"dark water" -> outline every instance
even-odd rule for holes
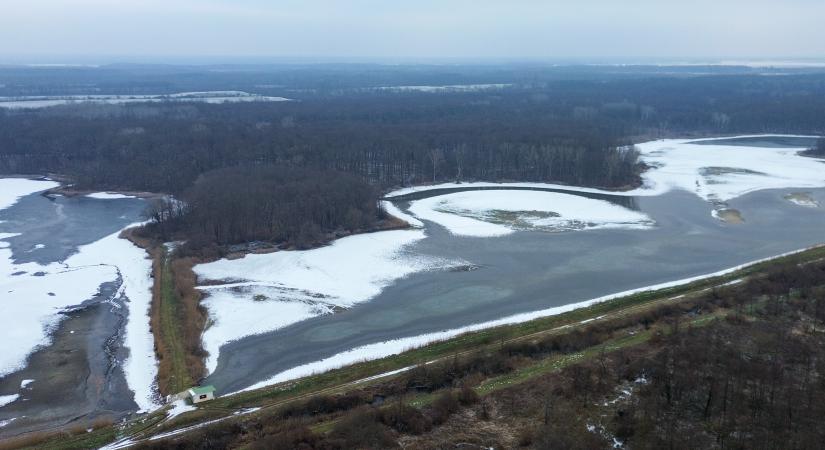
[[[123,332],[128,313],[125,296],[115,297],[122,280],[116,279],[100,285],[98,294],[65,312],[60,312],[63,321],[51,332],[52,342],[37,349],[28,357],[24,368],[0,378],[0,395],[20,394],[18,400],[0,408],[0,420],[17,419],[0,429],[0,439],[24,432],[49,428],[76,421],[80,423],[102,414],[119,417],[137,409],[119,363],[126,357],[126,351],[123,347]],[[22,197],[15,205],[0,212],[0,233],[21,233],[4,241],[9,242],[13,260],[17,263],[34,262],[44,265],[65,260],[81,246],[97,241],[139,220],[145,203],[137,199],[100,200],[83,197],[58,197],[51,199],[38,194]],[[21,389],[20,384],[25,379],[35,379],[30,389]],[[25,302],[26,298],[11,298],[11,300]]]
[[[224,392],[239,390],[290,368],[322,359],[358,346],[455,328],[508,316],[582,301],[618,292],[710,273],[755,260],[825,242],[825,208],[806,208],[794,205],[783,199],[782,195],[799,190],[788,189],[756,192],[728,202],[730,207],[741,210],[746,223],[731,226],[712,218],[710,204],[687,192],[675,191],[656,197],[639,197],[632,200],[633,205],[656,220],[657,226],[651,230],[600,230],[560,233],[520,232],[497,238],[477,238],[455,237],[434,223],[426,223],[427,238],[413,245],[411,252],[449,258],[460,258],[482,267],[478,270],[467,272],[437,271],[417,274],[398,281],[372,300],[341,313],[314,318],[277,331],[232,342],[222,347],[216,371],[206,381]],[[825,189],[806,190],[825,205]],[[407,203],[398,203],[403,210]]]
[[[15,263],[36,262],[42,264],[63,261],[77,251],[78,247],[94,242],[119,230],[130,224],[141,220],[140,215],[145,206],[145,201],[138,199],[101,200],[84,197],[62,197],[48,198],[37,193],[24,197],[11,207],[0,211],[0,233],[22,233],[18,236],[2,240],[9,243]],[[42,249],[35,248],[38,245],[44,245]]]

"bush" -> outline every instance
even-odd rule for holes
[[[466,406],[474,404],[479,401],[479,397],[475,390],[468,386],[463,386],[459,392],[457,398],[460,404]]]
[[[379,422],[377,412],[372,410],[368,407],[363,407],[362,409],[355,411],[346,417],[333,428],[328,439],[329,443],[334,447],[360,449],[372,449],[395,448],[397,445],[389,429]]]
[[[256,441],[251,447],[252,450],[310,450],[316,448],[319,438],[306,427],[298,427],[300,428],[291,429],[279,434],[268,436]]]
[[[403,404],[399,403],[391,407],[382,410],[380,414],[380,419],[382,423],[402,433],[415,434],[420,434],[427,431],[431,428],[431,421],[417,409]]]
[[[460,405],[458,400],[452,392],[448,391],[441,394],[434,402],[432,406],[432,419],[434,424],[439,425],[445,423],[451,415],[460,409]]]

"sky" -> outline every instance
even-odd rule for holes
[[[577,60],[692,60],[825,58],[825,0],[815,0],[382,0],[0,0],[0,61],[18,58],[41,62],[68,62],[71,57],[116,58],[149,61],[154,58],[251,58],[304,57],[325,59],[372,58],[398,61],[431,58]]]

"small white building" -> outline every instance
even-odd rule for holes
[[[196,387],[192,387],[187,391],[192,403],[195,404],[204,402],[215,399],[215,388],[209,384],[208,386]]]

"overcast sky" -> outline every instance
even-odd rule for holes
[[[391,59],[449,58],[566,59],[641,59],[812,58],[825,57],[825,0],[372,0],[0,0],[0,57],[63,58],[82,55],[97,57],[125,56],[140,59],[152,57],[299,57],[341,58],[368,57]]]

